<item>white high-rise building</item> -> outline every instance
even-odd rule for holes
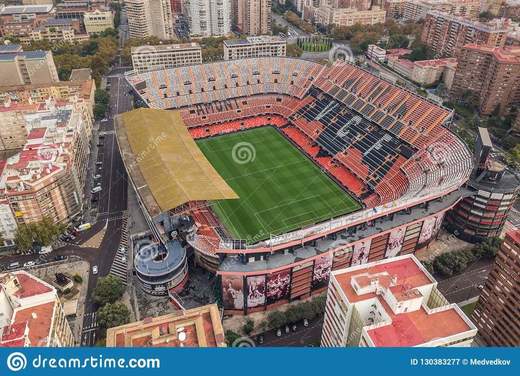
[[[175,36],[173,25],[172,9],[170,0],[125,0],[125,5],[128,21],[129,34],[131,38],[139,38],[155,36],[163,40],[173,39]]]
[[[232,13],[231,0],[184,0],[184,12],[188,19],[191,35],[204,37],[215,36],[223,36],[231,33]]]

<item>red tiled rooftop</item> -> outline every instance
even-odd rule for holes
[[[19,298],[26,298],[31,296],[38,295],[52,291],[52,289],[48,286],[39,281],[35,278],[25,273],[16,273],[16,276],[20,285],[20,288],[14,295]]]
[[[411,289],[430,284],[433,282],[428,277],[411,258],[405,258],[405,259],[388,262],[373,266],[370,266],[353,271],[335,274],[335,277],[350,302],[355,302],[365,300],[376,296],[375,292],[362,295],[358,295],[351,286],[351,280],[354,276],[367,273],[370,274],[374,274],[386,272],[391,276],[397,276],[397,285],[406,285],[407,289]]]
[[[455,309],[451,308],[437,313],[429,314],[422,308],[416,311],[394,315],[390,307],[386,306],[385,309],[392,319],[392,324],[367,331],[375,347],[399,347],[414,346],[428,342],[438,338],[443,338],[467,331],[471,329],[461,317]],[[384,299],[379,299],[380,303]]]
[[[516,64],[520,64],[520,47],[508,47],[510,48],[505,47],[501,48],[502,47],[491,47],[474,44],[469,44],[464,46],[465,49],[469,49],[484,52],[490,53],[499,61],[506,63]]]
[[[14,318],[13,317],[14,322],[20,323],[27,322],[29,329],[29,339],[32,346],[45,346],[47,343],[52,321],[54,310],[55,302],[51,302],[20,310],[16,312]]]
[[[33,139],[38,139],[43,138],[47,130],[47,128],[33,128],[30,132],[27,138],[30,140]]]

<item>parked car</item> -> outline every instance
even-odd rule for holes
[[[24,268],[31,267],[37,264],[36,263],[35,261],[27,261],[29,262],[25,262],[23,265]]]
[[[58,255],[54,257],[55,262],[56,261],[61,261],[66,260],[69,258],[66,256],[62,255]]]
[[[101,186],[98,186],[94,187],[91,191],[92,195],[93,194],[100,192],[102,190]]]
[[[7,269],[10,270],[16,269],[20,267],[20,263],[18,262],[13,262],[8,265]]]
[[[92,273],[95,275],[97,275],[98,271],[98,266],[96,265],[95,264],[92,268]]]
[[[100,179],[102,176],[100,174],[96,174],[95,176],[94,174],[94,179]]]

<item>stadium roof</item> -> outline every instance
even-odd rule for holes
[[[234,199],[238,198],[237,194],[232,190],[211,165],[200,150],[190,135],[181,117],[180,112],[150,109],[139,109],[119,115],[116,124],[117,136],[123,159],[133,183],[151,216],[157,215],[191,201]]]

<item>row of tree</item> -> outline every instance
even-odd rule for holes
[[[14,240],[17,248],[20,251],[28,251],[36,245],[43,246],[48,246],[55,242],[59,235],[65,231],[66,227],[64,224],[55,224],[50,218],[46,217],[41,221],[25,224],[20,224],[17,229]]]
[[[99,308],[97,312],[97,319],[104,337],[108,328],[124,325],[130,321],[130,312],[126,305],[120,301],[125,291],[124,285],[120,279],[112,275],[107,275],[109,276],[99,278],[93,294],[94,301],[98,304]]]

